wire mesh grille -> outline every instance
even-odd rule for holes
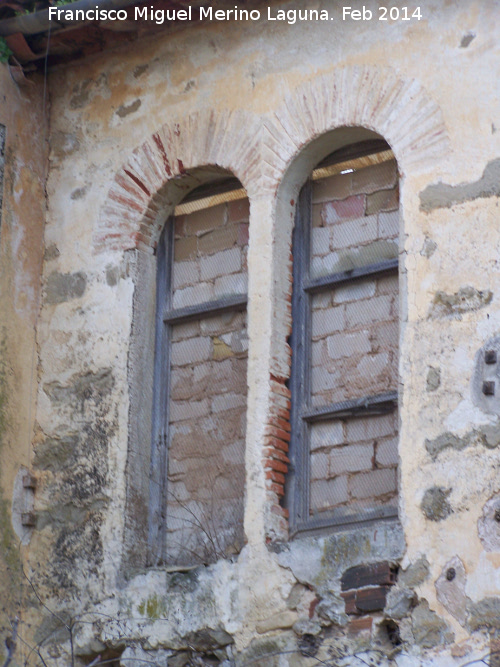
[[[175,219],[175,233],[173,275],[173,308],[179,308],[191,306],[235,294],[247,293],[248,204],[248,200],[244,199],[219,205],[211,208],[180,216]]]
[[[240,551],[243,543],[244,454],[246,403],[247,337],[246,312],[230,311],[217,315],[200,313],[195,319],[182,320],[170,327],[170,397],[169,402],[166,533],[166,562],[172,565],[190,565],[212,562]],[[248,239],[248,200],[238,200],[178,217],[175,222],[174,259],[172,270],[172,305],[174,309],[190,306],[201,306],[229,295],[246,293],[246,254]]]
[[[310,298],[311,328],[311,359],[309,404],[315,409],[355,399],[364,399],[397,390],[398,366],[398,276],[376,274],[323,289]],[[312,207],[310,277],[315,279],[397,257],[399,224],[396,162],[389,162],[315,181],[312,190]],[[330,511],[348,510],[350,514],[361,508],[395,505],[397,490],[397,413],[356,416],[325,420],[309,424],[310,461],[309,508],[310,515]]]

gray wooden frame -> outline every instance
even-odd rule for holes
[[[154,390],[151,450],[150,497],[148,535],[148,565],[162,565],[166,558],[166,550],[168,462],[168,452],[169,440],[168,436],[170,385],[171,351],[171,332],[174,325],[231,311],[244,311],[247,306],[247,294],[237,294],[183,308],[173,308],[173,276],[175,231],[174,216],[167,220],[157,247],[157,279]],[[226,191],[241,188],[240,182],[235,179],[228,179],[228,186],[218,188]],[[197,199],[207,194],[213,194],[213,190],[197,188]]]
[[[319,532],[341,526],[345,527],[375,520],[397,518],[397,510],[392,507],[356,508],[345,507],[313,516],[309,516],[310,490],[310,424],[335,418],[355,418],[361,416],[391,413],[397,409],[398,400],[397,391],[316,407],[310,406],[311,366],[311,296],[340,285],[369,277],[379,277],[398,273],[398,258],[391,259],[314,279],[310,279],[310,242],[312,215],[312,184],[309,180],[302,189],[298,199],[293,236],[293,257],[292,332],[290,343],[292,350],[292,365],[290,383],[291,397],[291,436],[289,456],[290,464],[286,488],[285,503],[290,513],[289,521],[290,535]],[[390,147],[384,142],[378,142],[377,150],[385,150]],[[352,149],[348,157],[358,157],[359,153]],[[324,160],[329,163],[341,160],[334,160]]]

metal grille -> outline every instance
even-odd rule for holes
[[[229,312],[222,315],[172,327],[171,380],[167,498],[167,562],[174,564],[206,563],[239,551],[243,543],[243,499],[245,475],[244,462],[244,447],[246,404],[246,374],[247,356],[246,313]]]
[[[5,162],[5,149],[6,127],[0,123],[0,229],[1,231],[2,219],[3,191],[4,170]]]
[[[152,463],[164,470],[158,507],[159,526],[151,525],[150,534],[156,560],[181,567],[211,562],[239,552],[243,544],[244,450],[246,406],[246,374],[248,342],[246,328],[248,217],[248,200],[237,200],[179,216],[170,221],[161,243],[159,261],[165,268],[159,272],[158,302],[161,334],[157,343],[160,359],[157,371],[157,429],[159,442],[165,444]]]
[[[354,169],[308,183],[301,192],[294,235],[294,317],[292,387],[292,457],[297,498],[292,499],[292,529],[299,531],[335,524],[357,522],[396,514],[398,443],[397,400],[398,357],[398,281],[397,270],[399,218],[398,212],[397,168],[394,159],[360,169]]]

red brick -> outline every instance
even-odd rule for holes
[[[286,396],[284,397],[290,398],[291,394],[290,390],[285,386],[285,379],[280,380],[272,375],[271,376],[271,391],[279,395]]]
[[[271,511],[272,513],[285,518],[288,519],[289,515],[289,510],[280,506],[281,505],[273,504],[271,507]]]
[[[287,420],[282,419],[278,417],[270,417],[269,420],[269,424],[283,430],[287,432],[291,430],[291,427],[289,421]]]
[[[290,462],[289,458],[281,451],[273,448],[264,448],[263,453],[264,457],[274,459],[281,462],[286,463]]]
[[[291,436],[289,432],[283,430],[270,425],[265,426],[265,435],[269,436],[273,436],[282,440],[289,443]]]
[[[268,446],[274,447],[285,452],[288,452],[289,448],[289,447],[288,443],[281,440],[277,438],[267,436],[265,444]]]
[[[284,489],[283,485],[271,482],[266,483],[266,488],[271,491],[272,491],[277,494],[276,495],[280,496],[284,496]]]
[[[365,213],[365,195],[356,195],[340,200],[334,200],[324,204],[322,212],[322,218],[325,222],[326,218],[330,224],[335,222],[363,217]]]
[[[274,470],[269,470],[265,472],[265,475],[266,479],[271,479],[278,484],[284,484],[285,482],[285,477],[282,473],[273,471]]]
[[[269,468],[275,471],[280,472],[286,474],[288,471],[288,467],[285,463],[271,459],[266,459],[264,462],[264,468]]]
[[[272,416],[274,416],[285,421],[289,421],[290,419],[290,411],[282,408],[277,408],[271,407],[271,412]]]
[[[369,616],[364,617],[352,619],[349,624],[349,633],[354,634],[367,630],[371,631],[373,622],[373,618]]]

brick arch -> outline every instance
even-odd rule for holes
[[[93,248],[96,253],[115,250],[126,250],[138,247],[151,248],[154,244],[164,220],[165,210],[172,206],[172,200],[165,187],[168,182],[187,174],[194,168],[202,166],[217,166],[232,172],[250,192],[257,184],[259,129],[258,120],[248,112],[240,111],[216,113],[212,110],[193,113],[176,122],[165,123],[141,145],[135,149],[129,159],[117,172],[100,212],[100,216],[93,238]]]
[[[274,180],[278,186],[285,172],[295,157],[307,143],[333,129],[343,126],[360,126],[375,131],[384,137],[392,147],[403,173],[410,169],[424,169],[451,151],[441,109],[416,80],[400,78],[393,69],[361,65],[341,68],[330,73],[305,81],[292,93],[287,96],[270,121],[266,122],[263,140],[263,153],[275,159],[267,161],[268,180]]]

